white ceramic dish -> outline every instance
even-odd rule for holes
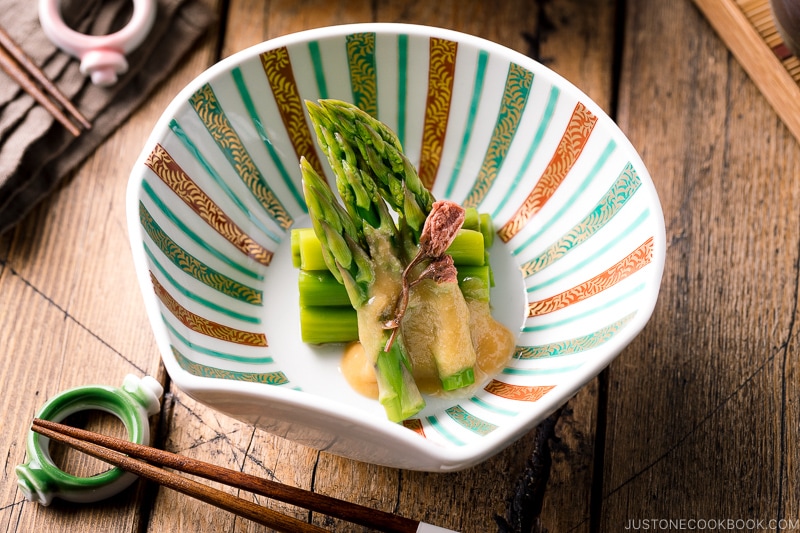
[[[467,468],[495,454],[535,426],[608,365],[647,323],[657,299],[665,256],[664,224],[660,204],[647,170],[626,137],[595,103],[564,79],[530,58],[486,40],[442,29],[398,24],[364,24],[323,28],[277,38],[231,56],[205,71],[176,97],[157,124],[131,174],[127,203],[132,250],[151,323],[166,368],[177,386],[200,402],[265,430],[312,447],[364,461],[407,469],[443,471]],[[360,396],[347,385],[338,369],[341,346],[310,346],[300,342],[296,282],[288,237],[290,228],[309,225],[301,193],[298,154],[304,154],[331,177],[312,135],[302,101],[326,97],[354,102],[392,127],[436,197],[452,199],[491,214],[499,233],[490,255],[497,280],[491,296],[496,317],[517,333],[517,353],[505,369],[471,397],[456,401],[430,398],[424,411],[402,425],[389,422],[378,402]]]

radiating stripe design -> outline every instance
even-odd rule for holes
[[[328,99],[328,94],[327,83],[325,77],[323,63],[319,43],[318,41],[309,41],[308,46],[309,54],[312,60],[317,88],[321,99]]]
[[[197,114],[216,143],[238,175],[266,211],[283,229],[287,229],[292,225],[293,221],[291,216],[269,186],[266,180],[253,160],[225,113],[212,88],[209,84],[205,84],[190,97],[189,101]]]
[[[241,99],[247,110],[253,125],[260,137],[265,148],[269,154],[272,161],[279,173],[284,184],[290,192],[297,203],[307,213],[305,201],[295,182],[294,182],[289,174],[268,135],[262,119],[259,115],[252,97],[246,83],[243,75],[241,69],[237,67],[231,71],[231,75],[235,83]]]
[[[582,152],[597,121],[597,117],[588,110],[585,105],[579,102],[576,106],[557,148],[541,177],[523,203],[507,222],[498,230],[497,234],[505,243],[513,238],[546,203],[562,183]]]
[[[283,385],[289,383],[287,376],[280,371],[262,373],[235,371],[213,367],[192,361],[185,356],[172,345],[171,349],[174,357],[182,369],[195,376],[249,382],[261,383],[271,385]]]
[[[478,396],[474,396],[470,398],[470,401],[481,407],[484,410],[504,416],[508,417],[512,417],[518,415],[519,411],[502,408],[486,401]]]
[[[351,86],[353,97],[353,104],[374,117],[378,117],[378,105],[377,94],[378,86],[375,59],[375,44],[376,36],[374,32],[347,34],[346,41],[346,47]]]
[[[533,346],[517,346],[513,357],[520,360],[539,359],[558,357],[579,353],[590,350],[608,342],[628,324],[637,313],[633,312],[614,322],[589,334],[557,342]]]
[[[249,209],[236,193],[232,189],[229,182],[224,179],[214,167],[206,156],[177,121],[178,120],[172,119],[169,125],[170,129],[203,168],[214,182],[218,186],[224,191],[226,195],[240,210],[247,218],[249,222],[275,243],[280,243],[283,237],[274,229],[268,228],[266,224]]]
[[[140,202],[139,207],[140,220],[143,227],[146,232],[164,254],[175,265],[186,273],[202,283],[226,295],[241,301],[255,305],[261,305],[263,301],[263,291],[245,285],[213,269],[199,260],[180,246],[162,230],[147,210],[144,204]]]
[[[554,385],[549,385],[543,386],[539,385],[535,386],[517,385],[511,384],[494,379],[485,386],[484,390],[497,396],[513,400],[529,402],[534,402],[539,400],[548,392],[554,388]]]
[[[554,368],[531,368],[509,367],[504,368],[501,373],[504,375],[517,376],[536,376],[557,375],[559,374],[564,375],[576,370],[583,366],[583,362],[576,364]]]
[[[457,446],[463,446],[465,443],[454,435],[440,422],[436,416],[431,415],[426,418],[431,428],[435,430],[447,440],[451,443]]]
[[[524,277],[530,276],[542,270],[564,256],[573,249],[590,238],[609,222],[616,215],[639,188],[641,181],[631,163],[627,163],[625,167],[615,182],[584,219],[578,223],[537,257],[520,265],[520,269]]]
[[[422,423],[421,419],[407,419],[402,421],[402,425],[407,428],[415,432],[421,436],[426,437]]]
[[[193,331],[218,339],[225,341],[248,346],[267,347],[267,337],[262,333],[249,332],[223,325],[200,316],[180,305],[151,272],[150,275],[155,293],[164,305],[180,322]]]
[[[261,324],[261,318],[256,315],[250,315],[236,311],[222,305],[209,295],[191,291],[178,282],[157,259],[153,253],[147,245],[143,242],[143,247],[145,254],[149,259],[151,263],[164,279],[186,298],[196,303],[237,320],[257,324]]]
[[[418,173],[422,182],[428,189],[432,188],[438,171],[444,144],[450,110],[454,80],[457,49],[457,43],[453,41],[435,38],[431,38],[429,42],[429,65],[427,94],[421,156]]]
[[[511,199],[517,195],[517,190],[520,183],[527,173],[528,169],[536,154],[543,140],[552,120],[561,92],[559,88],[554,85],[550,89],[546,105],[534,136],[528,148],[526,155],[513,180],[500,201],[496,205],[491,214],[493,220],[497,218],[499,213]]]
[[[454,186],[457,182],[475,126],[475,121],[477,114],[485,80],[486,68],[488,61],[488,54],[485,50],[481,50],[478,55],[478,59],[469,108],[465,127],[462,138],[461,144],[455,164],[445,193],[445,197],[451,198]]]
[[[198,186],[160,144],[156,144],[152,151],[144,163],[190,207],[200,217],[212,228],[243,253],[263,265],[268,266],[274,253],[253,240]]]
[[[464,207],[477,207],[489,191],[499,173],[520,123],[527,102],[533,79],[533,73],[514,63],[510,62],[499,112],[493,133],[478,175],[470,193],[463,203]]]
[[[444,410],[450,418],[463,427],[481,436],[485,436],[497,428],[498,426],[482,419],[468,412],[461,405],[456,405]]]
[[[290,139],[298,159],[305,157],[320,176],[326,176],[315,149],[315,143],[306,121],[304,111],[304,105],[297,86],[292,67],[288,49],[283,46],[260,54],[260,59],[287,134]]]
[[[396,122],[397,120],[397,135],[401,145],[405,145],[406,124],[406,120],[408,101],[408,89],[407,85],[408,77],[408,35],[404,34],[400,34],[397,38],[398,55],[397,76],[397,91],[398,97]]]
[[[559,294],[537,301],[528,303],[528,317],[541,316],[564,308],[572,304],[582,301],[611,287],[649,264],[653,256],[653,237],[650,237],[630,254],[605,271],[586,281]]]
[[[264,279],[263,275],[251,269],[239,264],[230,257],[219,250],[210,246],[205,239],[192,229],[171,210],[161,199],[155,192],[150,184],[145,180],[141,180],[141,186],[143,191],[148,198],[152,201],[162,214],[184,234],[205,252],[214,257],[231,268],[255,280],[261,281]]]
[[[161,314],[162,320],[170,334],[193,352],[216,358],[222,361],[227,361],[236,363],[259,364],[270,364],[275,362],[270,355],[261,356],[251,356],[225,352],[204,346],[194,341],[197,337],[189,338],[181,334],[167,318],[164,314]]]
[[[637,305],[639,301],[635,299],[647,288],[646,282],[642,282],[621,294],[610,299],[600,301],[599,305],[585,309],[581,312],[547,323],[542,322],[528,323],[522,326],[520,331],[524,333],[533,333],[547,330],[553,328],[579,323],[584,320],[590,318],[595,321],[602,321],[603,313],[613,306],[622,303],[628,306]]]

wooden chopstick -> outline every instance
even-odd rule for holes
[[[143,445],[46,420],[34,419],[32,428],[35,432],[150,480],[257,522],[282,531],[299,532],[316,532],[325,530],[194,481],[152,465],[160,465],[235,487],[385,532],[413,533],[418,531],[421,522],[403,517],[243,473]],[[135,458],[147,460],[150,464],[140,461]]]
[[[91,129],[91,124],[72,103],[33,62],[13,40],[4,29],[0,27],[0,66],[28,93],[71,133],[75,136],[79,136],[81,131],[71,119],[49,98],[48,94],[59,104],[85,129]]]

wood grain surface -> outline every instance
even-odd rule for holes
[[[90,383],[120,384],[126,373],[153,375],[168,386],[160,415],[152,420],[157,447],[464,532],[498,531],[497,516],[504,516],[524,486],[526,469],[545,476],[537,444],[548,444],[552,463],[543,499],[522,500],[535,532],[619,532],[646,521],[755,520],[767,530],[772,519],[800,530],[798,366],[797,316],[800,263],[800,148],[793,136],[693,2],[612,2],[605,0],[438,0],[204,0],[218,8],[220,22],[144,106],[95,152],[70,179],[14,229],[0,237],[0,413],[1,419],[0,532],[125,532],[266,531],[261,527],[157,486],[139,482],[111,500],[86,506],[57,501],[47,508],[26,502],[16,486],[14,467],[25,460],[25,435],[35,412],[46,399],[67,388]],[[649,325],[601,376],[580,391],[559,414],[552,437],[540,427],[483,464],[461,472],[438,474],[398,470],[347,460],[272,436],[199,404],[171,385],[160,363],[133,270],[126,229],[124,200],[128,174],[148,134],[166,105],[187,82],[219,59],[269,38],[313,27],[363,21],[411,22],[453,28],[497,41],[543,62],[580,87],[617,121],[639,151],[653,178],[663,204],[669,248],[660,298]],[[285,504],[255,500],[336,532],[362,530]],[[60,460],[70,472],[98,468],[66,452]]]

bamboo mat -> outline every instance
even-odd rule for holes
[[[798,141],[800,141],[800,58],[794,56],[784,43],[774,24],[768,0],[693,0],[703,13],[771,105]]]

